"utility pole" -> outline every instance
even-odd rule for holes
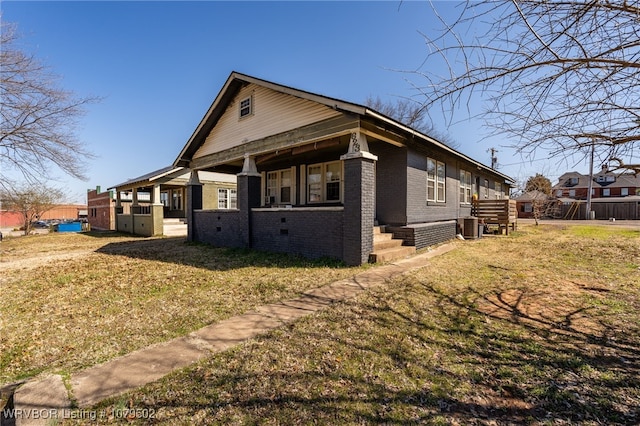
[[[590,158],[589,176],[587,197],[586,206],[585,219],[590,221],[591,217],[592,193],[593,187],[593,164],[594,160],[595,140],[592,140]]]
[[[495,154],[498,152],[495,148],[491,147],[491,148],[487,150],[487,152],[491,152],[491,167],[492,169],[496,169],[498,161],[498,160]]]

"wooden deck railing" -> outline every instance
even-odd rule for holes
[[[472,215],[483,221],[489,225],[497,225],[501,228],[504,227],[508,236],[509,226],[514,230],[517,228],[517,212],[516,201],[511,199],[501,200],[497,199],[495,200],[473,200],[472,209]]]

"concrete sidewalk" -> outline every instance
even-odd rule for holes
[[[351,278],[335,282],[325,286],[307,291],[301,296],[291,300],[265,305],[255,310],[200,329],[185,336],[147,347],[104,363],[73,374],[66,383],[60,375],[48,375],[35,378],[17,387],[6,408],[13,404],[15,418],[2,418],[4,424],[27,425],[49,424],[54,419],[73,416],[71,397],[75,401],[73,405],[82,409],[95,404],[104,399],[121,394],[159,379],[175,370],[183,368],[215,353],[223,351],[246,340],[318,311],[340,301],[351,298],[363,291],[384,284],[387,280],[412,270],[426,266],[428,259],[452,250],[457,246],[456,242],[440,246],[430,251],[382,266],[374,267]]]

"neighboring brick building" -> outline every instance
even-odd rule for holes
[[[64,205],[56,205],[49,210],[43,213],[37,220],[62,222],[65,221],[73,221],[86,218],[87,209],[85,205],[69,204]],[[16,212],[5,210],[0,210],[0,228],[17,228],[23,226],[24,217],[20,212]]]
[[[87,191],[87,197],[88,221],[92,229],[105,230],[115,230],[115,200],[114,193],[111,191],[101,192],[101,187],[97,185],[96,189]]]
[[[616,174],[608,171],[606,167],[594,175],[592,185],[592,209],[595,213],[596,219],[607,219],[612,218],[634,220],[640,219],[640,175],[629,173]],[[560,176],[558,183],[552,187],[552,193],[560,202],[561,207],[559,217],[571,219],[584,219],[586,215],[586,202],[589,184],[589,176],[574,172],[568,172]]]
[[[514,180],[426,135],[408,127],[367,107],[307,92],[234,72],[229,78],[172,166],[190,168],[194,177],[186,186],[188,239],[220,246],[240,247],[302,255],[310,258],[326,256],[341,259],[348,264],[364,264],[374,252],[374,224],[384,225],[407,244],[420,248],[453,238],[459,230],[461,219],[471,215],[473,196],[489,200],[507,198]],[[213,171],[237,175],[237,208],[224,210],[208,207],[208,198],[196,176],[203,171]]]

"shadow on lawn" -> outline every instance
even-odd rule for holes
[[[291,324],[230,351],[216,355],[195,367],[175,374],[163,384],[157,384],[133,393],[117,403],[151,408],[162,415],[157,422],[170,424],[192,418],[194,423],[216,423],[381,424],[580,424],[637,425],[640,421],[640,333],[636,324],[621,332],[615,314],[576,303],[571,308],[555,302],[556,309],[531,312],[531,301],[544,295],[511,289],[495,290],[484,294],[470,288],[459,292],[446,292],[430,284],[415,281],[399,291],[384,289],[361,300],[345,302],[345,309],[320,315],[308,323]]]
[[[383,295],[364,303],[353,303],[355,310],[340,324],[351,327],[347,333],[332,326],[341,323],[333,316],[315,323],[315,329],[302,329],[292,325],[230,354],[224,354],[184,373],[176,382],[192,385],[161,395],[156,407],[168,410],[167,422],[191,416],[222,422],[248,418],[249,423],[269,419],[276,423],[293,419],[295,423],[344,424],[584,424],[635,425],[639,423],[640,355],[637,334],[611,336],[611,328],[599,317],[603,331],[595,333],[576,329],[572,318],[587,307],[575,309],[560,319],[541,319],[527,314],[521,298],[511,302],[497,304],[500,310],[489,314],[478,308],[478,301],[493,303],[501,293],[482,295],[472,290],[451,296],[430,285],[408,292],[400,303]],[[279,339],[285,341],[281,345],[262,353],[262,345],[271,345]],[[431,311],[424,309],[425,293],[431,300]]]
[[[135,259],[173,263],[212,270],[228,270],[252,266],[261,267],[276,267],[280,268],[295,267],[311,268],[324,267],[338,268],[347,267],[343,262],[328,258],[324,258],[313,260],[287,254],[271,253],[245,249],[221,248],[202,243],[192,243],[186,242],[184,237],[166,237],[164,238],[137,238],[131,241],[109,243],[95,251],[97,252],[110,255],[131,257]]]
[[[485,395],[475,395],[486,402],[479,404],[460,398],[448,398],[438,404],[462,422],[476,422],[478,418],[513,424],[540,422],[557,422],[637,425],[640,419],[640,335],[637,323],[624,331],[614,324],[616,314],[597,312],[592,306],[566,307],[557,306],[547,311],[542,309],[533,314],[527,305],[538,295],[528,295],[521,291],[507,290],[481,294],[470,288],[464,294],[450,295],[428,284],[423,288],[437,298],[434,308],[439,312],[438,318],[447,318],[447,324],[422,323],[423,326],[450,333],[453,341],[447,347],[471,366],[476,362],[480,371],[468,371],[469,377],[454,377],[485,390]],[[408,322],[413,320],[401,312],[388,308],[397,316]]]

